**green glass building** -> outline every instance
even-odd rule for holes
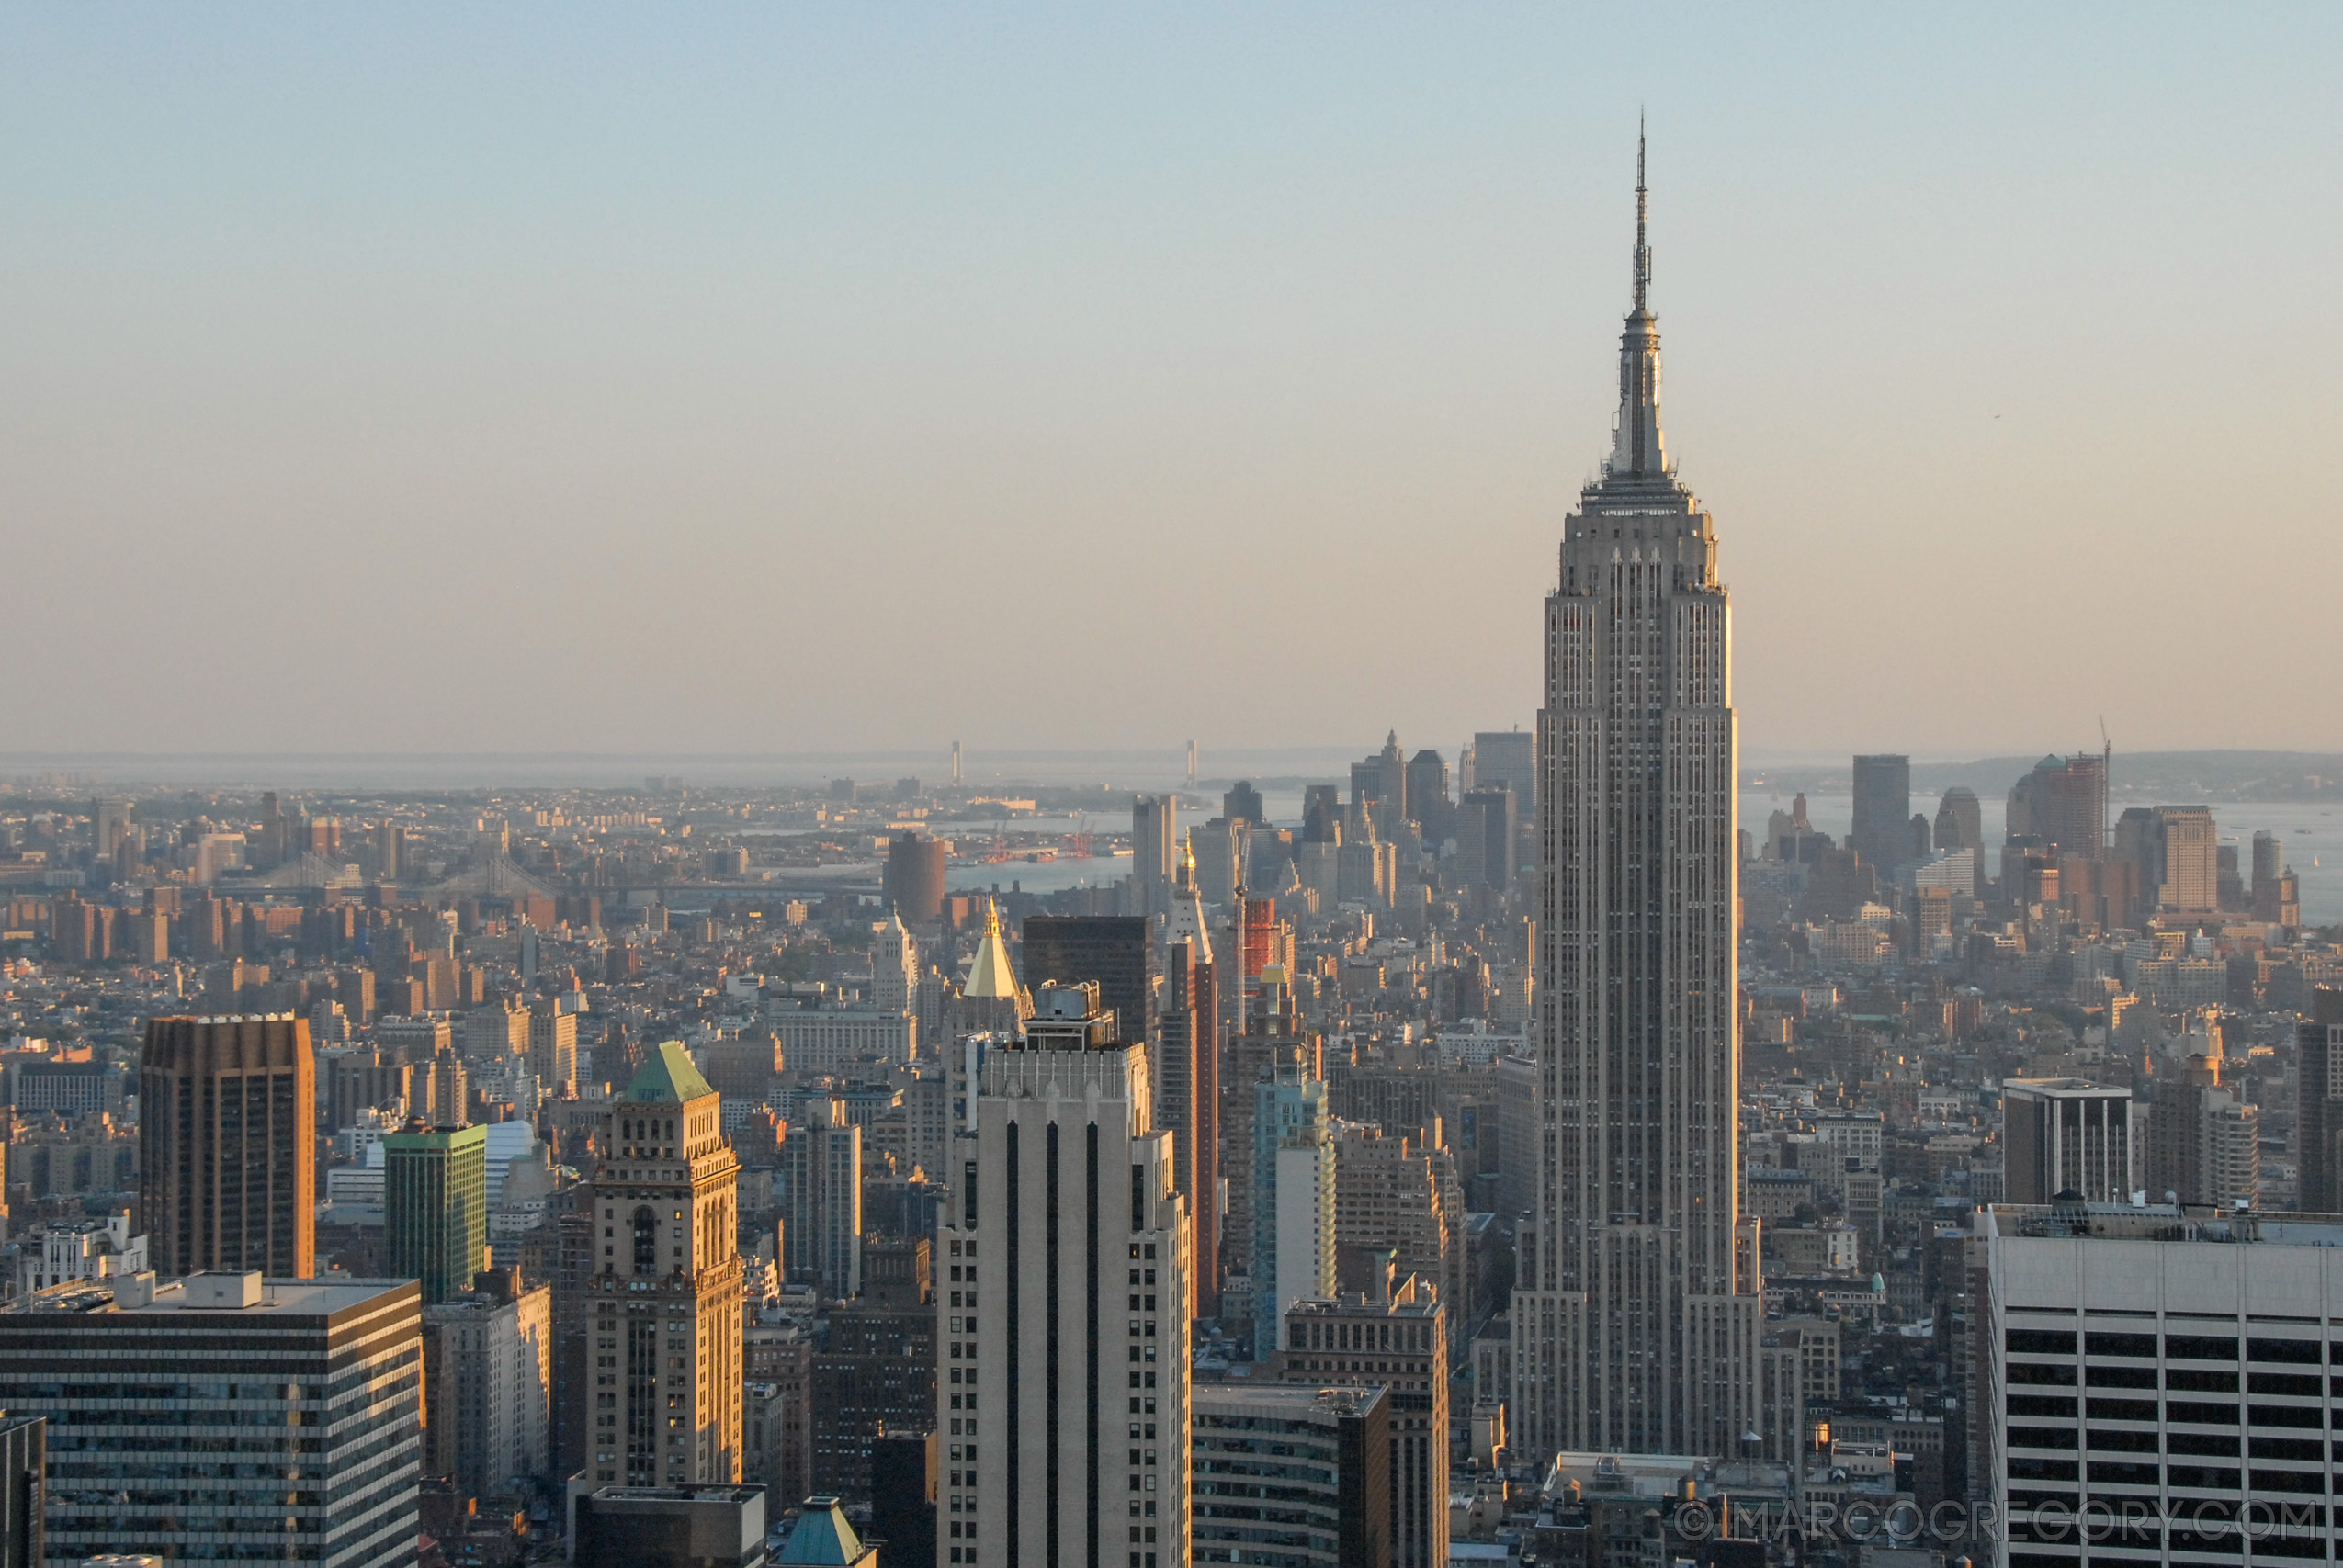
[[[413,1122],[406,1131],[385,1135],[384,1220],[389,1269],[393,1277],[420,1280],[424,1304],[436,1304],[470,1289],[475,1275],[487,1267],[486,1224],[486,1126],[424,1128]]]

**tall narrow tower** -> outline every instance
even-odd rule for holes
[[[1178,795],[1169,795],[1134,796],[1132,821],[1133,863],[1132,874],[1136,897],[1129,912],[1153,916],[1164,915],[1171,907],[1173,879],[1178,864],[1179,841],[1176,831]]]
[[[1541,898],[1539,948],[1543,1157],[1533,1247],[1524,1248],[1514,1309],[1516,1428],[1522,1448],[1740,1455],[1754,1420],[1759,1297],[1753,1236],[1737,1234],[1735,716],[1730,705],[1728,603],[1717,573],[1713,520],[1668,464],[1661,433],[1658,337],[1647,297],[1651,272],[1640,137],[1633,304],[1622,340],[1619,407],[1610,458],[1565,525],[1558,588],[1546,600],[1545,696],[1538,730]]]
[[[809,1102],[787,1129],[780,1153],[785,1262],[792,1278],[811,1280],[824,1300],[847,1301],[862,1293],[862,1230],[863,1128],[848,1122],[843,1101],[833,1098]]]
[[[1190,1317],[1219,1316],[1218,1290],[1219,1099],[1220,1034],[1216,970],[1199,922],[1196,935],[1170,943],[1163,1005],[1149,1061],[1158,1126],[1174,1136],[1175,1190],[1186,1201],[1196,1266],[1190,1270]]]
[[[596,1254],[589,1280],[595,1394],[586,1457],[595,1483],[641,1486],[738,1482],[741,1479],[742,1363],[741,1268],[737,1252],[737,1159],[721,1128],[718,1097],[679,1043],[668,1042],[651,1055],[606,1116],[591,1193]]]

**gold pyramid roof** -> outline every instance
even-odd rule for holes
[[[962,995],[968,998],[1013,999],[1022,996],[1002,932],[996,903],[989,898],[984,931],[972,960]]]

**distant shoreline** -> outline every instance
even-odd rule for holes
[[[932,750],[678,752],[132,752],[0,751],[0,796],[55,798],[100,788],[115,792],[263,789],[348,792],[580,789],[642,793],[652,777],[697,792],[818,787],[839,776],[880,783],[914,775],[934,790],[951,777],[947,748]],[[1262,788],[1297,789],[1307,784],[1347,784],[1349,765],[1375,748],[1366,742],[1353,749],[1317,748],[1205,750],[1196,783],[1187,784],[1184,751],[1177,748],[1099,750],[967,749],[962,757],[963,790],[1019,786],[1217,794],[1240,778]],[[2110,793],[2123,801],[2343,801],[2343,752],[2212,750],[2113,754]],[[1981,795],[2004,793],[2040,759],[2012,754],[1955,762],[1915,759],[1911,782],[1916,795],[1965,784]],[[1851,759],[1745,764],[1740,776],[1743,790],[1833,795],[1851,789]],[[1454,740],[1437,750],[1454,770],[1459,760]]]

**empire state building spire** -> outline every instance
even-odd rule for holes
[[[1665,477],[1668,468],[1659,418],[1660,369],[1657,320],[1647,307],[1652,257],[1647,240],[1647,195],[1644,136],[1639,126],[1636,247],[1634,255],[1633,308],[1623,333],[1620,370],[1621,402],[1614,423],[1614,443],[1604,472],[1615,478]]]

